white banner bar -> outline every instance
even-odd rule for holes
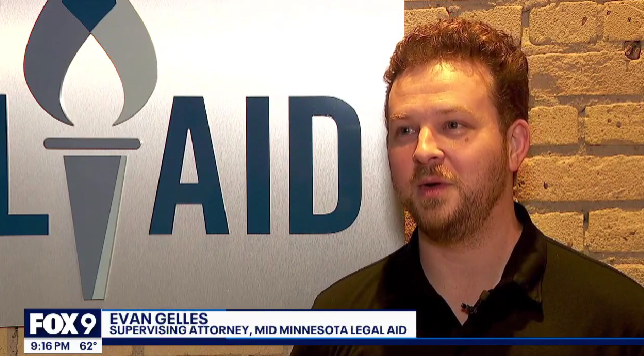
[[[416,338],[416,311],[336,311],[318,310],[296,311],[208,311],[193,310],[169,311],[102,310],[102,338],[109,338],[289,338]]]
[[[27,354],[102,354],[102,340],[98,338],[24,338],[24,353]]]

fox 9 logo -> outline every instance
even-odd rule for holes
[[[68,338],[101,338],[101,309],[25,309],[24,322],[25,320],[25,337],[40,338],[49,338],[53,337]]]

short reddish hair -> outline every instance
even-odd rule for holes
[[[387,87],[385,106],[385,119],[389,121],[389,95],[394,81],[408,68],[439,62],[460,62],[480,64],[489,70],[493,79],[491,93],[500,117],[500,128],[503,134],[516,119],[528,119],[529,94],[528,79],[528,65],[526,56],[515,44],[511,36],[480,21],[470,21],[459,18],[450,18],[428,25],[416,27],[399,42],[396,47],[384,76]]]

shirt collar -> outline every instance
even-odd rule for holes
[[[532,222],[526,209],[520,203],[514,203],[515,215],[524,228],[503,271],[501,279],[495,289],[503,289],[507,287],[519,291],[540,305],[542,301],[542,281],[546,266],[547,246],[545,238]],[[439,296],[427,279],[421,266],[418,242],[418,228],[413,233],[409,243],[392,255],[385,265],[385,274],[380,294],[386,305],[406,305],[427,302],[426,298]]]
[[[499,286],[513,283],[518,286],[533,300],[538,303],[542,303],[542,282],[545,271],[547,254],[547,244],[545,238],[532,222],[527,210],[519,203],[514,204],[516,217],[523,226],[523,230],[519,239],[504,269]]]

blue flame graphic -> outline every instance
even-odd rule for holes
[[[113,63],[121,80],[124,93],[124,104],[119,117],[114,124],[114,127],[130,119],[145,106],[153,92],[157,81],[157,59],[151,38],[143,22],[129,0],[49,0],[43,8],[35,24],[25,51],[24,72],[26,82],[32,94],[40,106],[58,121],[73,126],[63,109],[61,102],[62,87],[65,76],[72,61],[89,36],[93,35]]]

